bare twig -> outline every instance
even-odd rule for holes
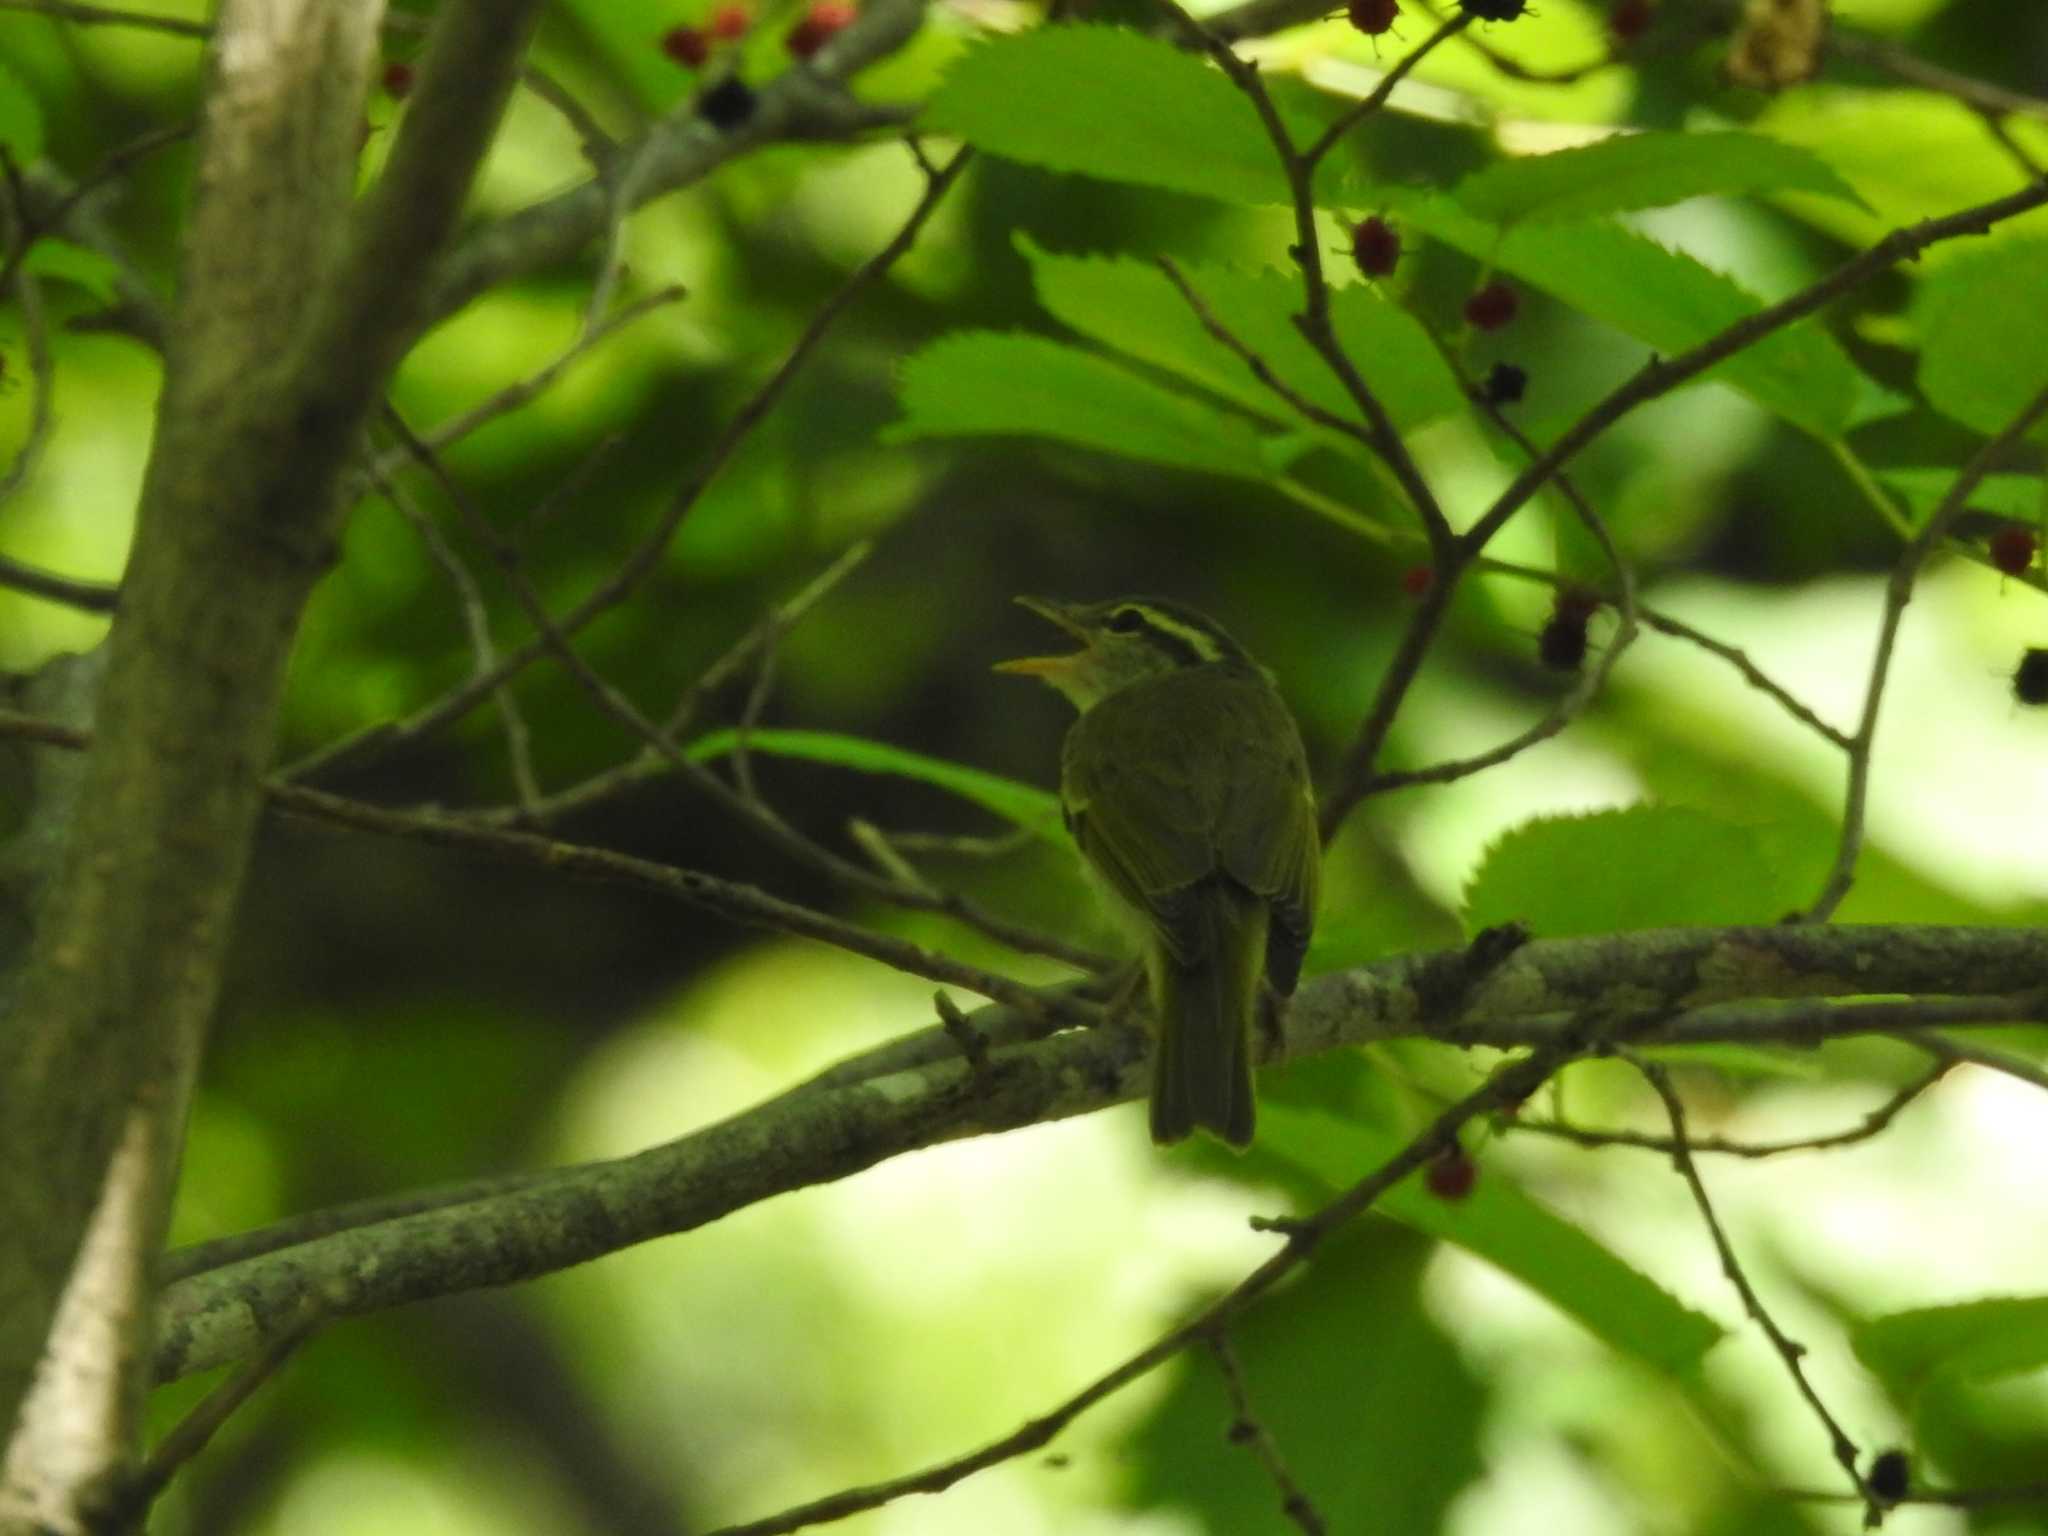
[[[1336,118],[1300,156],[1313,169],[1350,130],[1366,118],[1382,109],[1397,87],[1436,47],[1465,31],[1475,18],[1468,13],[1461,13],[1440,23],[1430,36],[1395,62],[1373,90]]]
[[[373,463],[367,473],[415,532],[453,590],[474,659],[474,671],[480,675],[495,666],[496,654],[487,605],[471,573],[432,519],[400,487]],[[530,731],[509,682],[498,687],[496,700],[505,736],[513,782],[519,803],[530,810],[542,797],[533,762]]]
[[[1664,1067],[1638,1057],[1630,1058],[1662,1101],[1671,1127],[1671,1156],[1677,1171],[1685,1182],[1716,1249],[1724,1273],[1741,1298],[1746,1312],[1765,1334],[1828,1436],[1832,1452],[1866,1507],[1866,1526],[1881,1525],[1885,1505],[1868,1487],[1858,1466],[1858,1450],[1808,1380],[1802,1361],[1807,1349],[1784,1333],[1763,1304],[1722,1227],[1693,1160],[1684,1108]]]
[[[641,296],[584,327],[564,351],[535,372],[503,388],[476,405],[418,434],[423,442],[438,452],[501,416],[521,408],[551,386],[568,367],[605,340],[637,320],[686,296],[681,285],[670,285]],[[388,476],[414,456],[401,446],[376,457],[370,473]]]
[[[843,284],[810,319],[790,351],[728,423],[674,497],[657,526],[624,559],[609,578],[554,623],[568,637],[629,596],[660,565],[679,526],[743,442],[774,407],[838,316],[909,249],[945,194],[970,162],[970,151],[962,150],[932,179],[898,233]],[[549,642],[544,637],[512,650],[488,676],[475,678],[400,721],[388,722],[324,747],[284,770],[288,779],[305,779],[416,739],[465,714],[505,678],[548,652]]]
[[[1688,1145],[1692,1154],[1719,1154],[1758,1160],[1798,1152],[1825,1150],[1861,1143],[1881,1133],[1909,1106],[1944,1077],[1962,1057],[1959,1053],[1942,1052],[1926,1070],[1905,1084],[1849,1128],[1827,1134],[1768,1142],[1744,1142],[1721,1137],[1694,1137]],[[1537,1133],[1590,1148],[1621,1146],[1655,1151],[1675,1156],[1679,1148],[1674,1138],[1622,1130],[1596,1130],[1557,1120],[1546,1121],[1515,1117],[1501,1120],[1502,1129]]]
[[[197,1457],[231,1416],[294,1355],[316,1329],[310,1323],[283,1334],[240,1369],[214,1388],[162,1438],[132,1480],[122,1488],[107,1516],[107,1529],[117,1531],[128,1527],[160,1496],[177,1472]]]
[[[798,593],[768,611],[690,686],[661,727],[670,739],[680,739],[693,729],[708,699],[731,680],[759,654],[771,634],[786,633],[868,557],[874,546],[861,542],[842,553]],[[613,795],[668,771],[666,757],[654,746],[645,746],[624,762],[554,794],[529,809],[517,805],[467,813],[467,818],[479,825],[541,825],[592,806]]]
[[[1899,555],[1888,580],[1880,629],[1860,720],[1848,748],[1848,775],[1841,831],[1836,857],[1821,891],[1806,915],[1807,921],[1827,921],[1850,890],[1862,846],[1874,738],[1897,635],[1920,568],[1962,512],[1971,493],[2032,426],[2048,413],[2048,389],[2044,389],[2023,407],[2000,433],[1985,443],[1959,473],[1939,505]]]
[[[1646,608],[1639,610],[1644,623],[1651,628],[1674,638],[1683,640],[1725,661],[1736,669],[1750,685],[1772,699],[1796,719],[1836,747],[1847,751],[1852,745],[1850,736],[1823,719],[1794,695],[1763,672],[1742,649],[1722,641],[1667,613]]]
[[[1216,1362],[1231,1404],[1233,1420],[1226,1434],[1232,1442],[1248,1446],[1280,1494],[1283,1513],[1307,1536],[1326,1536],[1328,1524],[1289,1471],[1274,1438],[1256,1414],[1251,1403],[1242,1368],[1226,1332],[1218,1328],[1206,1341]]]

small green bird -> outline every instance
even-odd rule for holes
[[[1320,847],[1314,797],[1298,728],[1269,677],[1219,624],[1182,605],[1147,596],[1082,606],[1029,597],[1017,600],[1083,643],[1079,653],[1004,662],[996,670],[1039,677],[1064,694],[1081,712],[1064,741],[1061,792],[1067,823],[1092,869],[1140,931],[1159,1034],[1150,1111],[1151,1138],[1168,1145],[1202,1126],[1235,1147],[1249,1145],[1254,1128],[1250,1035],[1262,972],[1282,996],[1293,992],[1315,919]]]

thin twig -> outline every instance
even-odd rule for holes
[[[1881,624],[1859,724],[1848,747],[1848,775],[1841,831],[1836,856],[1818,897],[1805,915],[1807,921],[1827,921],[1849,892],[1862,846],[1874,738],[1896,640],[1921,565],[1947,533],[1980,482],[2048,411],[2048,388],[2043,389],[1995,436],[1984,444],[1961,470],[1938,506],[1897,558],[1887,584]]]
[[[1274,1437],[1257,1416],[1251,1404],[1242,1368],[1226,1332],[1220,1329],[1205,1339],[1215,1360],[1231,1404],[1233,1419],[1226,1438],[1248,1447],[1280,1493],[1283,1513],[1308,1536],[1326,1536],[1329,1526],[1286,1466]]]
[[[1711,636],[1687,623],[1659,610],[1644,608],[1638,610],[1646,625],[1673,638],[1683,640],[1725,661],[1736,669],[1750,685],[1771,698],[1796,719],[1835,746],[1846,751],[1853,745],[1849,736],[1823,719],[1788,690],[1765,674],[1741,649]]]
[[[1395,62],[1372,91],[1337,117],[1300,156],[1313,169],[1355,125],[1382,109],[1400,83],[1438,46],[1466,30],[1475,19],[1470,13],[1461,13],[1440,23],[1430,36]]]
[[[1447,783],[1492,768],[1561,733],[1601,693],[1620,658],[1638,634],[1637,583],[1632,569],[1603,519],[1568,474],[1559,469],[1552,482],[1601,549],[1614,574],[1613,603],[1620,621],[1594,668],[1583,673],[1573,688],[1540,720],[1488,752],[1418,770],[1374,775],[1366,780],[1359,793],[1366,796],[1417,785]],[[1498,404],[1470,378],[1456,354],[1438,338],[1439,351],[1477,408],[1531,460],[1538,456],[1535,445]]]
[[[469,409],[419,433],[420,439],[435,451],[441,451],[495,419],[523,407],[553,384],[573,363],[607,339],[639,319],[686,296],[682,285],[669,285],[633,300],[594,323],[587,323],[565,350],[533,373],[501,389]],[[376,457],[371,469],[372,475],[390,475],[413,457],[402,445]]]
[[[667,507],[657,526],[634,548],[605,581],[555,622],[561,633],[570,636],[632,594],[661,565],[674,536],[710,484],[775,405],[841,313],[910,248],[948,190],[970,163],[971,151],[963,148],[933,177],[897,234],[858,270],[815,312],[783,360],[730,420]],[[370,728],[320,749],[285,769],[287,779],[303,780],[414,740],[467,713],[501,681],[549,652],[548,640],[541,637],[511,651],[489,677],[475,678],[403,719]]]
[[[486,673],[495,666],[496,654],[487,605],[473,576],[430,516],[417,506],[408,494],[373,463],[368,475],[417,534],[430,557],[453,588],[474,661],[474,673]],[[531,734],[509,682],[499,687],[496,697],[518,803],[530,809],[541,801],[541,790],[533,763]]]
[[[683,739],[694,727],[707,701],[754,659],[769,634],[787,632],[869,556],[874,546],[861,542],[842,553],[798,593],[773,608],[735,642],[687,689],[661,728],[672,739]],[[466,812],[466,819],[484,826],[543,825],[595,805],[612,796],[667,771],[666,758],[653,746],[643,746],[632,758],[546,797],[530,810],[516,805]]]
[[[1867,1527],[1881,1524],[1885,1506],[1866,1483],[1858,1466],[1858,1450],[1808,1380],[1802,1361],[1807,1349],[1784,1333],[1757,1294],[1719,1220],[1693,1160],[1684,1108],[1666,1070],[1654,1062],[1630,1055],[1630,1060],[1662,1100],[1671,1129],[1671,1158],[1679,1174],[1685,1182],[1716,1249],[1724,1275],[1736,1289],[1749,1316],[1765,1334],[1791,1376],[1798,1391],[1825,1429],[1832,1453],[1865,1505]]]
[[[1694,1154],[1719,1154],[1748,1159],[1762,1159],[1793,1153],[1833,1149],[1863,1142],[1883,1132],[1904,1110],[1945,1076],[1962,1058],[1958,1053],[1944,1052],[1930,1066],[1847,1129],[1821,1135],[1768,1142],[1748,1142],[1719,1137],[1693,1137],[1688,1148]],[[1675,1156],[1679,1148],[1674,1138],[1624,1130],[1597,1130],[1562,1121],[1514,1117],[1500,1121],[1503,1130],[1532,1132],[1591,1148],[1618,1146],[1649,1150]]]
[[[164,1436],[129,1483],[121,1489],[105,1519],[108,1531],[126,1530],[161,1494],[178,1472],[201,1453],[228,1419],[295,1354],[317,1328],[310,1324],[283,1334],[243,1367],[214,1388]]]

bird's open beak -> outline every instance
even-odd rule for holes
[[[1014,600],[1021,606],[1051,622],[1085,644],[1087,639],[1085,629],[1075,614],[1075,606],[1048,599],[1020,595]],[[1001,673],[1049,678],[1069,670],[1085,651],[1062,656],[1030,657],[998,662],[992,669]]]

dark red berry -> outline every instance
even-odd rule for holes
[[[1369,278],[1385,277],[1395,270],[1401,255],[1400,234],[1384,219],[1376,215],[1367,218],[1353,229],[1351,249],[1353,258],[1361,274]]]
[[[1510,21],[1518,18],[1524,13],[1526,0],[1460,0],[1462,11],[1481,20]]]
[[[2012,677],[2012,687],[2015,698],[2023,705],[2037,707],[2048,703],[2048,648],[2029,648],[2024,653]]]
[[[1371,36],[1381,36],[1391,29],[1398,17],[1398,0],[1347,0],[1347,15],[1351,26],[1361,33]]]
[[[1896,1503],[1903,1499],[1910,1490],[1910,1461],[1906,1451],[1899,1448],[1892,1448],[1879,1453],[1872,1461],[1866,1476],[1866,1481],[1872,1494],[1884,1503]]]
[[[661,50],[678,65],[693,70],[700,69],[708,61],[711,51],[711,39],[703,30],[694,27],[677,26],[664,33],[660,41]]]
[[[1408,596],[1418,598],[1427,593],[1434,583],[1435,575],[1432,567],[1425,565],[1415,565],[1404,571],[1400,579],[1401,588]]]
[[[723,41],[734,41],[743,37],[751,26],[753,16],[746,5],[735,3],[720,5],[711,14],[707,23],[707,30],[713,38]]]
[[[1501,405],[1518,403],[1524,397],[1528,380],[1526,372],[1518,366],[1499,361],[1492,366],[1482,386],[1482,392],[1488,404]]]
[[[1609,29],[1619,44],[1626,45],[1634,42],[1647,30],[1656,13],[1653,0],[1617,0],[1609,15]]]
[[[856,19],[857,11],[845,0],[815,0],[785,38],[785,47],[791,55],[800,59],[809,59],[832,37]]]
[[[2037,541],[2033,531],[2015,524],[2005,524],[1992,534],[1987,545],[1990,562],[1996,569],[2009,576],[2020,576],[2033,564],[2037,550]]]
[[[741,126],[751,115],[756,103],[755,93],[736,75],[730,75],[703,91],[696,104],[697,115],[721,129],[728,130]]]
[[[385,64],[381,79],[382,89],[390,96],[396,99],[402,99],[408,95],[414,82],[414,71],[411,65],[403,61],[393,60]]]
[[[1453,1202],[1462,1201],[1470,1195],[1476,1183],[1478,1168],[1462,1148],[1454,1144],[1433,1160],[1425,1171],[1425,1184],[1430,1193],[1440,1199]]]
[[[1511,323],[1517,313],[1519,302],[1515,288],[1502,281],[1496,280],[1481,287],[1468,297],[1463,310],[1465,321],[1483,332],[1499,330]]]

